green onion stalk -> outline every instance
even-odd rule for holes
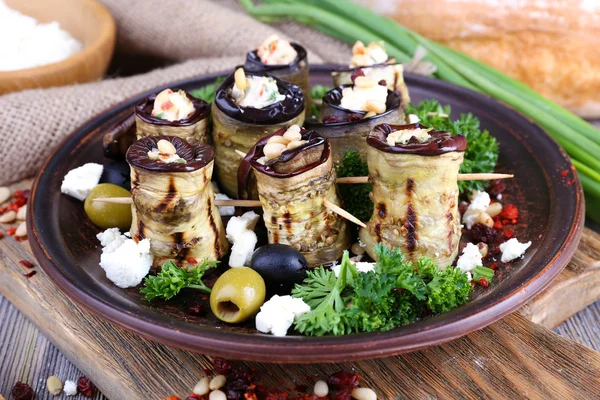
[[[536,92],[524,84],[485,64],[439,43],[429,40],[391,20],[348,0],[264,0],[257,6],[252,0],[239,0],[252,16],[264,22],[274,22],[284,19],[293,20],[314,28],[351,45],[357,40],[368,42],[384,40],[389,55],[395,57],[400,62],[408,62],[420,45],[427,50],[426,60],[436,65],[435,77],[491,96],[517,110],[534,121],[544,129],[567,151],[577,171],[586,196],[587,216],[600,222],[600,131],[586,121]]]

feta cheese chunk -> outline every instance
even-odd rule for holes
[[[375,263],[367,262],[356,262],[354,264],[358,272],[365,273],[369,272],[374,270],[375,266]],[[331,269],[334,273],[336,277],[339,277],[339,275],[341,268],[341,264],[336,264],[331,267]]]
[[[240,107],[251,107],[261,109],[268,106],[282,101],[285,99],[285,95],[279,93],[279,89],[276,82],[273,78],[265,76],[250,76],[246,78],[247,84],[243,90],[234,84],[231,92],[231,96]]]
[[[139,242],[120,234],[118,228],[111,228],[98,234],[97,237],[100,241],[103,248],[100,260],[100,265],[104,270],[108,279],[112,281],[115,285],[121,288],[135,287],[140,284],[144,277],[148,274],[153,262],[153,257],[150,252],[150,239],[144,239]]]
[[[189,118],[195,112],[195,108],[192,102],[184,91],[180,90],[176,92],[170,89],[165,89],[156,96],[151,114],[154,117],[169,121],[177,121]]]
[[[262,63],[266,65],[284,65],[291,64],[297,57],[297,52],[288,41],[279,38],[277,35],[273,34],[268,37],[257,49],[257,54]]]
[[[350,67],[372,66],[373,65],[386,63],[389,57],[385,50],[383,42],[372,42],[366,47],[361,41],[357,41],[353,47],[353,56],[350,62]]]
[[[415,114],[408,114],[408,121],[411,125],[412,124],[420,122],[420,118]]]
[[[507,241],[499,245],[502,253],[501,260],[503,262],[510,262],[523,255],[527,249],[531,246],[531,241],[524,243],[520,243],[516,238],[512,238]]]
[[[414,137],[419,143],[423,143],[430,139],[429,129],[416,128],[418,129],[408,129],[395,131],[388,135],[386,141],[389,146],[395,146],[396,144],[400,144],[404,145],[408,143]]]
[[[235,207],[233,206],[219,206],[218,208],[221,216],[233,216],[235,213]],[[215,200],[230,200],[232,199],[225,194],[221,193],[216,193],[215,196]]]
[[[288,295],[284,296],[275,295],[262,305],[259,312],[256,317],[256,329],[261,332],[266,333],[271,333],[275,336],[285,336],[288,330],[296,319],[310,311],[310,306],[301,299],[292,297]]]
[[[229,260],[229,267],[241,267],[249,264],[257,242],[257,236],[253,230],[260,217],[253,211],[249,211],[238,217],[232,217],[229,221],[226,228],[226,235],[229,242],[233,244]]]
[[[86,199],[89,195],[94,187],[98,185],[103,171],[103,167],[101,164],[93,163],[87,163],[87,164],[69,171],[63,180],[61,187],[61,192],[82,201]]]
[[[463,250],[462,253],[457,262],[457,268],[466,273],[470,273],[474,271],[477,266],[483,266],[482,259],[482,255],[477,246],[472,243],[468,243]]]
[[[75,382],[70,380],[66,380],[64,383],[63,390],[66,396],[72,396],[76,395],[78,391],[77,386]]]
[[[475,191],[473,198],[467,209],[463,215],[462,222],[466,225],[467,229],[471,229],[480,213],[486,211],[490,204],[490,197],[488,193],[484,191]]]

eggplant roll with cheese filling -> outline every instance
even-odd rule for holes
[[[310,114],[310,106],[311,102],[310,95],[309,72],[309,66],[306,49],[298,43],[289,42],[280,38],[276,35],[270,35],[258,48],[247,53],[244,67],[246,71],[261,73],[268,73],[282,80],[299,86],[304,94],[305,98],[305,111]]]
[[[212,105],[212,136],[216,154],[216,175],[220,188],[228,195],[232,197],[237,196],[237,170],[242,158],[235,150],[245,153],[261,138],[282,128],[286,128],[294,124],[302,125],[304,121],[304,97],[300,88],[296,85],[284,82],[270,75],[255,73],[246,73],[242,68],[238,68],[235,73],[231,74],[221,85],[217,90],[215,100]]]
[[[334,162],[339,162],[349,149],[357,151],[365,162],[367,153],[366,139],[374,126],[385,123],[396,124],[405,124],[405,115],[400,105],[400,97],[395,93],[371,80],[359,79],[358,84],[364,86],[351,85],[345,85],[334,88],[324,95],[320,115],[320,124],[307,123],[308,127],[317,131],[322,135],[330,140],[332,148]]]
[[[259,196],[263,210],[263,216],[268,232],[268,243],[280,243],[293,246],[303,254],[312,268],[338,259],[350,244],[349,228],[346,220],[324,206],[324,201],[328,200],[333,203],[339,205],[340,201],[336,191],[336,174],[332,159],[329,141],[314,131],[300,130],[299,126],[292,126],[288,130],[282,129],[262,139],[250,150],[240,166],[238,176],[240,188],[246,186],[252,169],[256,178]]]
[[[126,158],[131,168],[131,191],[133,199],[132,211],[133,217],[130,233],[136,241],[149,237],[155,266],[159,266],[170,260],[184,268],[193,268],[195,264],[188,264],[189,257],[198,260],[207,259],[213,261],[225,256],[229,246],[222,221],[217,208],[214,204],[214,194],[211,180],[215,154],[212,146],[204,144],[191,145],[181,138],[166,136],[151,136],[139,140],[129,148]]]
[[[184,139],[191,145],[210,142],[209,121],[210,105],[202,100],[194,98],[183,90],[175,91],[167,88],[158,94],[147,97],[138,103],[135,107],[135,117],[137,138],[139,139],[150,136],[175,136]]]
[[[375,127],[367,139],[369,180],[372,184],[373,214],[366,227],[359,230],[359,238],[366,246],[367,253],[375,259],[374,245],[380,242],[391,248],[399,248],[411,260],[416,261],[419,257],[426,256],[434,260],[441,269],[451,265],[458,252],[461,233],[461,226],[458,204],[459,189],[457,183],[458,172],[467,146],[466,138],[462,135],[452,136],[447,132],[433,130],[418,124],[402,125],[392,125],[384,124]]]
[[[348,84],[351,84],[357,76],[365,76],[380,82],[389,89],[399,94],[401,98],[402,106],[405,107],[410,101],[408,89],[405,83],[403,74],[404,72],[403,65],[396,62],[395,58],[389,57],[384,47],[382,42],[373,42],[366,46],[360,41],[357,41],[353,47],[353,55],[349,64],[349,68],[339,70],[332,72],[333,81],[336,86]]]

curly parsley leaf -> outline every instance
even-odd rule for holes
[[[493,172],[498,159],[499,147],[496,139],[486,130],[480,130],[480,121],[470,113],[460,115],[458,120],[452,120],[450,105],[442,106],[437,100],[425,100],[417,105],[409,104],[406,110],[406,114],[414,114],[418,116],[421,124],[439,130],[445,130],[454,135],[459,134],[465,135],[468,145],[459,173],[489,173]],[[488,181],[458,181],[459,188],[462,193],[467,193],[475,189],[483,191]]]
[[[225,79],[224,77],[218,77],[213,82],[206,85],[198,89],[190,91],[190,95],[194,97],[205,101],[208,103],[213,103],[214,99],[217,89]]]
[[[353,215],[362,221],[368,220],[373,212],[373,203],[368,196],[372,189],[372,184],[339,184],[339,192],[344,204],[346,210]],[[359,153],[353,150],[348,150],[336,167],[338,177],[368,176],[368,168],[367,164],[361,160]]]
[[[177,267],[171,260],[163,265],[161,270],[157,275],[145,277],[143,285],[139,292],[144,295],[144,299],[148,301],[158,298],[162,298],[168,300],[177,295],[183,288],[191,288],[201,290],[210,294],[211,290],[203,283],[202,279],[207,269],[214,267],[218,264],[218,261],[209,261],[205,260],[199,267],[193,269],[187,270]]]

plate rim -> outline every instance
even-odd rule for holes
[[[584,222],[584,202],[581,186],[576,173],[573,185],[577,185],[573,222],[560,248],[539,272],[531,277],[518,288],[488,307],[456,320],[427,329],[394,336],[393,331],[322,337],[295,337],[277,338],[270,335],[248,335],[208,328],[206,336],[182,331],[173,332],[173,328],[155,324],[97,298],[71,280],[52,259],[44,247],[33,217],[38,185],[48,165],[64,144],[81,130],[105,117],[108,111],[118,109],[136,99],[167,87],[182,86],[199,79],[214,79],[230,72],[226,71],[197,76],[160,86],[128,98],[98,113],[67,135],[45,160],[36,177],[31,190],[31,197],[28,203],[27,224],[31,249],[40,266],[53,282],[73,301],[101,319],[140,336],[166,345],[204,354],[217,354],[225,357],[273,363],[307,363],[352,361],[390,356],[422,349],[455,339],[473,331],[487,326],[519,308],[549,285],[562,271],[574,254],[582,234]],[[412,74],[406,74],[406,79],[418,83],[432,83],[441,88],[471,96],[480,96],[492,101],[529,122],[547,139],[551,140],[570,165],[570,160],[558,143],[540,127],[511,107],[486,95],[440,80]],[[333,64],[312,64],[310,68],[322,72],[332,69]],[[377,337],[377,341],[363,340],[363,337]],[[321,351],[325,346],[327,351]]]

